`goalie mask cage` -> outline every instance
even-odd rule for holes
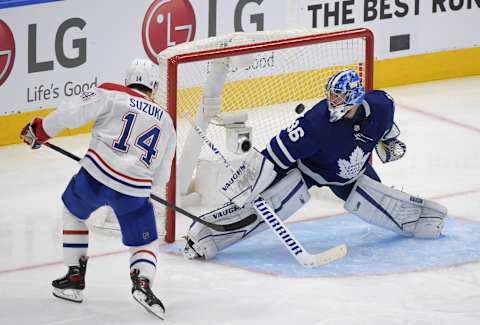
[[[215,158],[186,120],[185,115],[190,116],[227,158],[232,160],[241,159],[242,155],[234,152],[228,142],[227,131],[224,124],[229,122],[231,126],[246,125],[252,127],[250,137],[253,146],[262,150],[269,140],[296,118],[295,107],[300,103],[304,104],[307,110],[315,103],[324,98],[324,88],[327,80],[333,73],[346,68],[355,69],[362,78],[366,91],[373,88],[373,33],[367,29],[351,30],[321,33],[317,30],[296,30],[242,33],[235,33],[177,45],[166,49],[157,55],[160,71],[158,90],[155,95],[156,101],[170,113],[177,131],[177,148],[170,179],[165,190],[157,191],[161,196],[166,190],[166,200],[185,208],[184,199],[192,193],[199,193],[201,204],[210,203],[208,196],[204,197],[202,191],[206,188],[215,193],[216,173],[223,168],[221,164],[215,165]],[[173,209],[166,209],[166,242],[175,241],[175,213]]]

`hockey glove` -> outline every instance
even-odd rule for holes
[[[401,141],[395,138],[390,139],[382,140],[377,144],[375,148],[378,156],[383,163],[391,162],[399,159],[403,157],[406,152],[406,144]]]
[[[41,147],[41,145],[45,142],[50,138],[43,128],[43,120],[40,118],[34,118],[32,122],[27,124],[22,130],[20,134],[20,138],[28,145],[33,149],[37,149]]]

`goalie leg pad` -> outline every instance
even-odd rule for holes
[[[251,224],[243,228],[229,232],[218,232],[199,223],[193,223],[190,228],[185,238],[187,242],[183,252],[187,258],[195,258],[199,257],[207,259],[213,258],[220,250],[224,249],[245,238],[261,231],[268,227],[261,218],[257,216],[257,220]],[[272,207],[281,219],[285,220],[303,206],[310,198],[307,187],[299,171],[294,169],[282,179],[275,184],[261,195]],[[232,223],[243,219],[252,214],[256,214],[255,210],[251,204],[247,204],[244,208],[239,208],[232,203],[229,203],[221,208],[210,212],[200,217],[207,221],[221,224]]]
[[[218,232],[204,225],[197,222],[193,222],[188,231],[185,237],[186,243],[183,253],[185,257],[191,259],[199,257],[207,259],[210,259],[216,256],[218,250],[227,247],[243,238],[245,236],[258,225],[258,220],[241,229],[229,232]],[[245,208],[239,208],[232,203],[228,203],[222,207],[205,214],[199,217],[210,222],[214,222],[219,224],[226,223],[232,223],[241,220],[249,215],[251,209]]]
[[[292,169],[286,176],[260,194],[266,200],[275,211],[279,217],[283,220],[289,217],[309,201],[310,197],[307,186],[301,175],[301,172],[297,169]]]
[[[444,226],[444,218],[448,212],[446,208],[438,203],[427,200],[423,200],[424,205],[422,210],[422,214],[419,219],[416,223],[415,228],[414,235],[416,238],[431,239],[435,239],[441,237],[441,232]]]
[[[444,225],[444,218],[447,213],[447,209],[443,206],[437,203],[410,195],[404,192],[386,186],[364,175],[362,175],[357,181],[345,203],[344,208],[367,222],[395,232],[404,236],[431,239],[439,238]]]
[[[259,195],[261,193],[267,189],[275,179],[277,174],[274,170],[274,165],[264,156],[253,147],[249,152],[245,160],[241,162],[233,175],[230,175],[221,188],[221,192],[238,206],[242,207],[247,203],[254,201]]]

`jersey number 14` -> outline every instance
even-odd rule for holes
[[[298,140],[304,136],[304,130],[300,127],[299,126],[299,122],[300,121],[296,120],[290,124],[287,128],[286,130],[291,141],[294,142],[298,141]]]
[[[160,130],[157,126],[153,126],[140,134],[136,139],[134,143],[136,146],[144,151],[140,158],[141,161],[148,167],[150,166],[152,161],[157,155],[157,151],[156,147],[160,136]],[[128,152],[130,145],[128,144],[132,129],[134,125],[137,114],[132,112],[129,112],[123,116],[124,125],[123,126],[122,131],[118,139],[113,142],[113,148],[119,151],[124,152]]]

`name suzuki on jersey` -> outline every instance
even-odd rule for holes
[[[147,115],[153,116],[159,120],[160,120],[163,114],[163,110],[159,107],[155,105],[150,102],[141,100],[137,98],[130,98],[130,104],[129,106],[143,112],[149,114]]]

